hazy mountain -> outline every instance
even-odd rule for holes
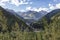
[[[19,15],[23,17],[25,22],[30,24],[31,23],[36,21],[41,18],[45,15],[47,14],[47,12],[42,10],[43,11],[38,12],[34,11],[30,11],[30,10],[26,12],[18,12],[18,14],[21,14]]]
[[[47,14],[47,12],[42,10],[42,11],[39,12],[33,11],[21,12],[23,13],[19,12],[19,13],[24,19],[35,19],[36,20],[42,17],[42,16]],[[20,14],[20,13],[21,13],[22,14]]]

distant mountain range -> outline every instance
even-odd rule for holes
[[[18,14],[21,14],[19,15],[25,19],[25,22],[30,23],[34,22],[35,21],[36,21],[41,18],[49,12],[47,12],[42,10],[42,11],[39,12],[33,11],[22,12],[18,12]]]
[[[19,15],[20,13],[20,17],[21,16],[25,19],[33,19],[37,20],[41,18],[43,16],[47,14],[48,12],[42,10],[42,11],[39,12],[33,11],[22,12],[18,12]]]
[[[48,12],[41,10],[43,11],[38,12],[29,10],[30,11],[24,12],[16,12],[12,10],[8,9],[5,9],[8,11],[14,14],[15,15],[19,16],[20,18],[28,24],[29,24],[35,21],[38,21],[38,19],[42,18],[42,17],[48,13]]]

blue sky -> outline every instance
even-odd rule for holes
[[[5,8],[11,9],[15,11],[23,11],[21,12],[30,10],[34,11],[37,11],[38,12],[42,10],[50,12],[49,11],[56,9],[60,9],[60,0],[0,0],[0,6],[4,7]]]

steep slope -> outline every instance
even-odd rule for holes
[[[1,27],[0,32],[8,32],[20,30],[20,31],[24,31],[27,30],[25,31],[29,30],[28,24],[27,26],[26,23],[21,20],[20,17],[19,17],[16,15],[10,12],[5,10],[4,8],[0,7],[0,29]]]
[[[60,9],[56,9],[46,15],[45,16],[48,22],[49,23],[50,23],[50,19],[54,16],[59,14],[60,16]]]
[[[49,26],[55,24],[53,25],[58,25],[56,24],[53,23],[58,23],[60,25],[60,9],[55,9],[57,10],[54,10],[44,16],[40,19],[39,20],[39,21],[32,23],[31,26],[36,29],[38,28],[39,30],[42,29],[44,30],[46,26]],[[56,22],[57,21],[59,22]],[[58,27],[59,27],[59,26],[58,26]]]

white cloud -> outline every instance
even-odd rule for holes
[[[53,5],[49,3],[48,5],[51,6]]]
[[[60,3],[54,5],[53,4],[49,4],[49,9],[53,10],[56,9],[60,9]]]
[[[24,9],[19,11],[23,12],[28,11],[28,10],[32,10],[32,7],[26,7],[25,11]]]
[[[54,5],[53,4],[49,4],[49,8],[43,7],[38,7],[40,8],[34,7],[26,7],[26,9],[25,10],[21,10],[22,12],[26,10],[26,11],[30,10],[40,12],[38,11],[45,10],[43,11],[48,11],[56,9],[60,9],[60,3],[58,3]],[[6,4],[6,2],[11,4],[14,5],[18,6],[21,5],[29,4],[33,4],[34,3],[29,1],[31,0],[0,0],[0,6],[5,6]],[[56,1],[58,0],[53,0]]]
[[[19,5],[19,1],[17,0],[11,0],[11,4],[15,4],[17,7]]]
[[[50,10],[54,10],[56,7],[54,5],[50,4],[49,3],[49,8]]]
[[[26,7],[26,10],[31,10],[33,8],[31,7]]]
[[[27,12],[29,10],[33,11],[37,11],[37,8],[33,7],[26,7]]]
[[[1,0],[0,2],[9,2],[9,0]]]
[[[44,8],[42,7],[38,8],[32,7],[26,7],[27,12],[28,10],[35,11],[39,12],[39,11],[43,10],[48,12],[48,8]]]
[[[60,3],[58,3],[57,5],[56,3],[56,8],[59,8],[60,10]]]
[[[6,2],[10,0],[0,0],[0,6],[5,6],[7,4],[3,4]]]
[[[0,6],[5,6],[5,4],[0,2]]]
[[[28,4],[32,4],[32,2],[30,2],[27,0],[11,0],[11,4],[13,4],[17,6],[22,5]]]
[[[0,3],[6,4],[4,3],[6,2],[17,6],[21,5],[25,4],[23,5],[28,4],[32,4],[32,2],[30,2],[27,0],[0,0]]]
[[[48,12],[48,8],[45,8],[41,7],[40,6],[39,11],[43,10]]]
[[[20,10],[21,12],[25,12],[25,10]]]
[[[19,0],[21,1],[17,0],[11,0],[11,4],[13,4],[17,6],[24,4],[28,4],[29,3],[25,1],[27,0]]]

